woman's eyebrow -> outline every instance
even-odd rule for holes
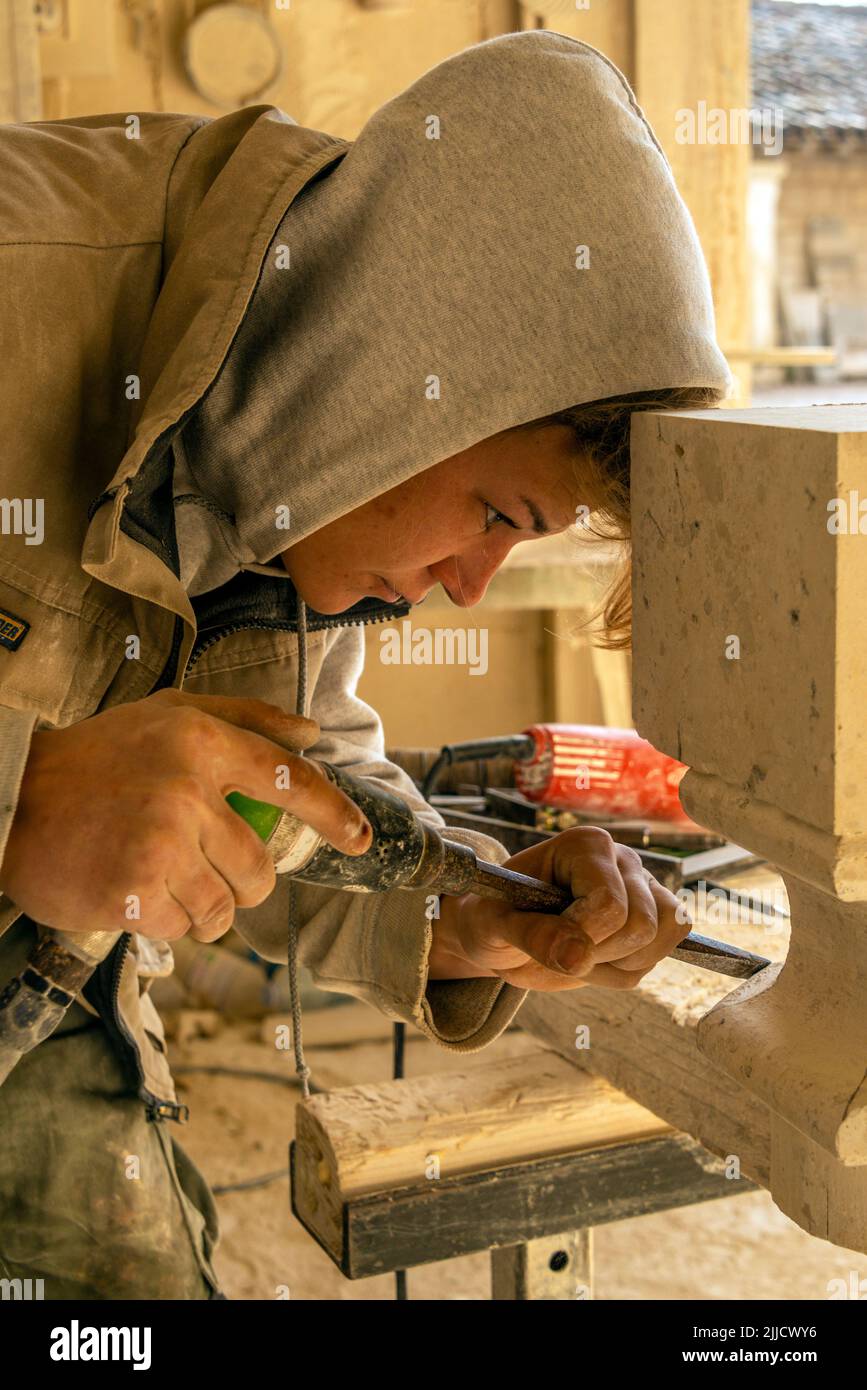
[[[534,533],[541,535],[549,534],[552,528],[549,527],[544,517],[534,502],[525,497],[521,497],[520,500],[526,508],[532,520]]]

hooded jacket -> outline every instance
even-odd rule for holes
[[[0,128],[0,241],[8,302],[0,324],[0,409],[6,427],[0,571],[0,852],[6,842],[33,727],[59,727],[166,686],[294,703],[298,605],[290,580],[267,564],[288,542],[273,524],[276,506],[290,505],[292,542],[484,436],[585,400],[653,387],[726,384],[702,253],[666,161],[622,75],[597,51],[557,33],[535,31],[489,40],[442,62],[374,115],[354,144],[300,126],[274,107],[250,107],[215,121],[180,115],[112,115]],[[430,931],[421,894],[350,895],[300,888],[301,956],[321,985],[354,994],[459,1051],[482,1047],[508,1025],[524,993],[497,980],[426,983]],[[379,718],[356,697],[364,624],[404,615],[406,607],[365,599],[341,616],[308,615],[311,710],[323,733],[313,752],[395,790],[435,825],[442,822],[385,755]],[[127,935],[88,989],[154,1116],[177,1112],[159,1021],[141,982],[171,969],[170,949]],[[237,928],[268,959],[285,959],[285,883],[263,906],[238,913]],[[2,899],[0,974],[11,975],[37,928]],[[177,459],[183,464],[183,505],[215,524],[178,526]],[[480,834],[449,831],[501,863],[506,851]]]

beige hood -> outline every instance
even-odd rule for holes
[[[730,376],[716,342],[707,270],[690,216],[675,187],[669,166],[623,75],[600,52],[572,38],[544,30],[495,37],[441,62],[373,115],[346,154],[303,190],[289,208],[267,255],[257,289],[217,383],[184,429],[185,456],[200,491],[234,517],[243,554],[264,563],[286,545],[483,437],[578,403],[642,389],[698,385],[725,388]],[[274,507],[291,505],[291,533],[274,530]],[[586,247],[586,269],[575,266],[579,247]]]

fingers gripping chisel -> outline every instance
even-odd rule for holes
[[[311,884],[355,892],[386,892],[396,889],[455,895],[469,893],[510,903],[516,908],[553,914],[562,912],[574,899],[566,889],[478,859],[471,847],[448,840],[441,831],[424,823],[402,800],[378,786],[320,762],[324,774],[360,807],[373,827],[371,847],[361,856],[347,856],[332,848],[317,831],[289,813],[234,791],[226,799],[268,845],[277,871]],[[110,952],[123,932],[64,933],[49,927],[42,930],[23,970],[7,984],[0,996],[0,1083],[21,1057],[53,1032],[98,965]],[[770,962],[761,957],[691,933],[671,952],[672,957],[726,975],[747,979]]]

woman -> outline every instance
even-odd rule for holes
[[[258,107],[210,123],[182,117],[100,117],[2,132],[6,195],[0,233],[13,266],[7,375],[0,396],[18,451],[4,484],[9,496],[45,495],[45,537],[37,555],[20,529],[2,537],[0,595],[8,637],[0,679],[2,826],[0,983],[19,969],[40,922],[68,931],[124,928],[124,937],[51,1042],[25,1057],[0,1090],[3,1276],[44,1277],[46,1297],[206,1297],[216,1292],[214,1206],[203,1180],[161,1123],[180,1114],[146,980],[172,968],[168,941],[186,933],[208,942],[234,925],[265,958],[286,961],[289,888],[224,798],[232,788],[295,811],[349,854],[368,847],[364,821],[294,748],[380,782],[439,824],[404,773],[386,760],[379,717],[356,697],[365,624],[402,616],[439,582],[458,606],[474,605],[515,542],[566,529],[586,506],[628,531],[628,420],[634,408],[712,405],[727,387],[701,249],[664,157],[621,74],[597,51],[556,33],[535,31],[488,40],[440,64],[375,114],[352,147]],[[299,954],[321,986],[354,994],[454,1050],[476,1050],[500,1035],[530,988],[631,987],[685,935],[672,897],[646,874],[634,853],[594,829],[568,832],[513,861],[524,870],[570,887],[578,902],[553,920],[468,896],[443,899],[432,922],[422,894],[349,895],[298,885]],[[625,580],[607,608],[608,630],[622,639],[629,620]],[[503,863],[506,851],[484,835],[449,832]],[[127,1154],[142,1159],[134,1182],[122,1167]]]

